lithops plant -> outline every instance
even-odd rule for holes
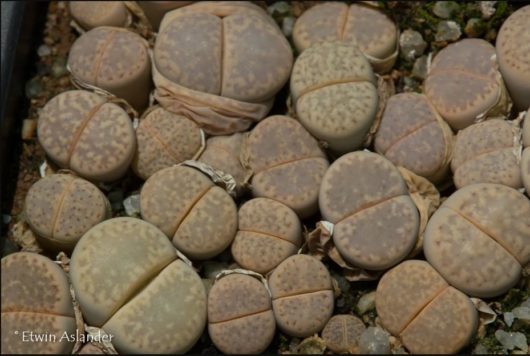
[[[519,9],[506,19],[499,31],[496,41],[496,49],[500,69],[511,96],[517,108],[523,110],[530,106],[530,64],[528,60],[530,49],[530,31],[528,31],[528,24],[530,20],[530,4]]]
[[[411,260],[402,263],[386,273],[379,282],[376,293],[376,309],[381,323],[387,330],[400,339],[404,346],[413,354],[449,354],[458,352],[461,348],[468,344],[475,333],[478,325],[478,317],[477,312],[472,302],[466,295],[449,285],[427,262],[418,260]]]
[[[325,342],[328,349],[335,353],[355,353],[361,335],[366,328],[362,320],[352,315],[344,314],[342,315],[334,315],[328,322],[322,332],[322,338]]]
[[[330,275],[326,267],[314,257],[299,254],[290,257],[283,261],[271,274],[269,280],[269,285],[272,297],[273,310],[278,327],[285,333],[291,336],[304,338],[312,335],[322,330],[332,315],[334,306],[334,294]]]
[[[122,1],[100,1],[96,2],[90,1],[74,1],[68,3],[71,16],[84,30],[89,30],[93,28],[102,26],[125,27],[131,22],[131,16],[124,2]]]
[[[265,275],[288,257],[296,253],[300,247],[302,240],[302,228],[298,217],[294,211],[282,203],[266,198],[256,198],[248,201],[241,206],[238,213],[238,230],[231,247],[232,255],[237,263],[242,267]]]
[[[329,165],[327,158],[315,139],[307,132],[299,122],[287,116],[271,116],[258,124],[250,133],[246,147],[248,151],[243,154],[248,159],[247,163],[253,173],[251,182],[252,192],[255,197],[264,197],[279,201],[292,209],[302,218],[308,217],[316,212],[318,208],[318,190],[323,176]]]
[[[211,136],[206,142],[206,147],[198,160],[209,165],[215,169],[231,175],[235,180],[238,186],[241,187],[245,184],[249,174],[243,166],[241,162],[241,152],[246,135],[242,133],[236,133],[228,136]]]
[[[317,43],[338,40],[356,45],[368,59],[376,72],[383,73],[389,71],[396,61],[398,50],[398,29],[391,19],[378,9],[369,5],[360,3],[350,5],[339,2],[325,2],[312,7],[304,12],[296,21],[293,31],[293,41],[299,53]]]
[[[54,174],[38,181],[30,187],[25,199],[25,219],[42,244],[52,250],[71,250],[86,231],[110,216],[110,204],[107,199],[95,185],[83,179],[67,174]]]
[[[67,277],[61,268],[47,257],[35,253],[17,252],[1,259],[1,348],[3,354],[67,354],[71,353],[75,343],[76,328],[76,322]],[[65,332],[68,337],[63,339]]]
[[[138,4],[155,30],[158,30],[161,21],[165,14],[170,11],[180,7],[186,6],[194,2],[192,1],[137,1]]]
[[[454,136],[449,126],[440,116],[428,101],[424,95],[413,93],[401,93],[391,97],[387,102],[374,142],[376,151],[384,156],[397,166],[401,166],[436,183],[440,182],[448,172],[452,155]]]
[[[324,219],[334,224],[333,241],[340,255],[348,262],[355,266],[370,270],[384,270],[400,262],[410,253],[416,244],[419,228],[419,213],[409,194],[407,186],[397,168],[385,158],[375,153],[363,151],[348,153],[336,160],[330,167],[324,176],[320,190],[319,200],[320,210]]]
[[[208,330],[210,337],[217,348],[225,354],[258,354],[264,351],[271,342],[274,336],[276,325],[271,303],[271,298],[265,286],[257,279],[251,276],[242,274],[230,274],[217,280],[208,294]]]
[[[121,107],[108,101],[105,97],[86,91],[74,90],[61,93],[50,100],[44,107],[39,115],[38,124],[38,138],[47,155],[62,168],[70,169],[82,177],[90,180],[108,182],[121,178],[126,172],[134,155],[136,144],[135,135],[131,119]]]
[[[521,131],[518,124],[499,119],[493,119],[472,125],[458,132],[456,139],[453,158],[451,164],[455,186],[459,188],[470,184],[481,183],[494,183],[503,184],[515,188],[522,187],[520,172],[521,144]]]
[[[182,166],[175,166],[159,170],[147,180],[142,188],[140,196],[140,205],[142,218],[160,228],[172,241],[175,246],[189,258],[203,260],[217,255],[230,245],[237,231],[237,209],[233,200],[227,192],[220,187],[215,185],[206,175],[193,168]]]
[[[206,293],[200,277],[192,268],[177,257],[176,250],[164,234],[153,225],[136,218],[114,218],[99,224],[88,231],[81,239],[74,250],[70,265],[70,277],[86,323],[102,329],[108,334],[113,336],[112,344],[121,353],[183,353],[190,349],[201,335],[206,323]]]
[[[74,80],[77,85],[87,89],[102,89],[116,96],[125,100],[137,110],[147,107],[151,82],[151,66],[147,41],[135,33],[122,28],[102,26],[93,29],[83,34],[72,44],[68,59],[68,67]]]
[[[195,122],[183,116],[174,114],[159,107],[158,107],[149,112],[140,120],[140,124],[136,130],[137,148],[135,156],[132,163],[132,167],[136,174],[144,180],[148,178],[156,172],[162,169],[182,162],[191,159],[195,159],[200,154],[204,144],[203,140],[204,138],[200,129]]]
[[[460,130],[483,118],[506,115],[510,111],[511,103],[499,72],[495,54],[495,48],[488,42],[482,39],[470,39],[461,40],[446,47],[435,56],[425,82],[425,94],[438,112],[454,130]]]
[[[424,253],[430,264],[452,285],[470,296],[485,297],[492,297],[502,294],[516,284],[521,275],[522,266],[526,266],[530,261],[530,200],[513,188],[498,184],[481,183],[467,186],[458,190],[449,197],[432,216],[425,231],[424,242]]]
[[[195,120],[206,132],[218,135],[245,131],[253,122],[263,119],[270,109],[275,95],[283,86],[289,77],[293,60],[292,50],[281,31],[271,18],[260,8],[250,3],[242,2],[201,2],[168,12],[163,18],[154,48],[154,80],[156,88],[155,97],[163,107],[176,113],[183,114]]]
[[[361,147],[375,118],[378,106],[378,97],[375,76],[368,61],[354,44],[336,41],[317,44],[304,51],[297,59],[293,67],[291,78],[290,87],[294,108],[299,120],[309,132],[319,139],[325,141],[331,150],[342,152],[349,152]]]

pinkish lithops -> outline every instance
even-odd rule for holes
[[[25,199],[25,218],[41,244],[52,250],[72,250],[76,243],[87,230],[110,216],[110,205],[107,199],[95,185],[83,179],[67,174],[54,174],[38,181],[30,187]]]
[[[61,93],[50,100],[44,107],[39,115],[38,126],[38,138],[47,155],[62,168],[70,169],[82,177],[90,180],[107,182],[116,180],[122,177],[126,172],[134,155],[136,144],[135,135],[131,119],[121,107],[108,101],[105,97],[84,90],[74,90]]]
[[[366,4],[358,3],[349,5],[341,2],[326,2],[317,5],[303,12],[294,25],[293,34],[293,41],[299,53],[317,43],[339,40],[356,45],[373,66],[375,71],[381,73],[389,71],[396,61],[398,49],[398,29],[391,19],[378,9]]]
[[[248,201],[239,208],[238,219],[239,228],[231,248],[233,259],[242,267],[263,274],[267,273],[288,257],[294,254],[299,250],[302,240],[302,228],[298,217],[294,211],[282,203],[266,198],[256,198]]]
[[[375,150],[396,165],[404,167],[416,174],[424,177],[437,184],[445,177],[449,170],[449,165],[452,156],[454,136],[449,126],[440,116],[428,101],[424,95],[413,93],[401,93],[391,97],[387,103],[375,139]]]
[[[80,36],[72,45],[68,59],[68,66],[73,78],[79,86],[90,89],[99,88],[127,101],[131,105],[138,110],[147,107],[151,82],[151,66],[147,41],[135,33],[122,28],[102,26],[93,29]]]
[[[475,333],[478,325],[478,314],[472,302],[466,295],[449,285],[427,262],[418,260],[411,260],[402,263],[386,273],[379,282],[376,293],[376,308],[382,326],[399,339],[412,354],[450,354],[457,353],[460,349],[468,344]]]
[[[172,241],[175,246],[189,258],[203,260],[217,255],[230,245],[237,231],[237,208],[234,201],[227,192],[220,187],[215,185],[206,175],[193,168],[182,166],[173,166],[159,171],[153,175],[145,182],[140,195],[140,202],[142,218],[160,228]]]
[[[369,62],[355,45],[336,41],[317,44],[304,51],[297,59],[293,67],[290,85],[292,100],[298,118],[307,130],[317,138],[326,142],[331,150],[341,152],[349,152],[361,147],[375,118],[378,106],[378,97],[375,77]]]
[[[334,315],[328,322],[322,332],[322,338],[325,342],[328,349],[335,353],[356,353],[360,337],[363,332],[366,328],[362,320],[355,316],[346,314]]]
[[[325,154],[316,141],[304,128],[298,121],[286,116],[271,116],[258,124],[250,133],[246,147],[248,152],[244,153],[248,159],[248,164],[253,173],[251,183],[253,196],[264,197],[279,201],[292,209],[302,218],[308,217],[316,212],[318,208],[318,191],[323,176],[329,165]]]
[[[67,277],[61,268],[55,263],[46,257],[34,253],[20,252],[9,255],[1,259],[1,344],[2,354],[70,354],[75,344],[76,322]]]
[[[184,353],[192,347],[203,332],[206,322],[206,294],[202,281],[193,268],[177,258],[176,250],[164,234],[153,225],[136,218],[114,218],[99,224],[88,231],[81,239],[74,250],[70,265],[70,277],[85,320],[88,325],[101,328],[112,338],[111,343],[121,353]]]
[[[132,168],[138,176],[145,180],[158,171],[162,169],[197,157],[203,146],[203,135],[195,122],[183,116],[174,114],[159,107],[151,111],[140,120],[140,124],[136,130],[137,148],[135,156],[132,163]]]
[[[432,216],[425,231],[424,242],[424,253],[430,264],[453,286],[471,296],[484,297],[492,297],[502,294],[516,284],[521,275],[522,266],[526,266],[530,260],[530,202],[527,197],[516,190],[505,185],[481,183],[467,186],[458,190],[449,197]]]
[[[289,76],[293,60],[292,50],[282,32],[270,17],[258,6],[245,2],[200,2],[167,13],[163,18],[154,48],[154,80],[156,88],[155,97],[162,106],[171,111],[188,116],[198,122],[206,132],[217,135],[245,131],[254,122],[263,119],[270,109],[276,93],[283,87]]]
[[[304,338],[312,335],[322,330],[332,315],[334,306],[334,294],[330,275],[326,267],[318,260],[312,256],[298,254],[290,257],[283,261],[270,275],[269,284],[272,296],[274,313],[279,329],[291,336]]]
[[[158,30],[160,24],[165,14],[170,11],[193,3],[193,1],[137,1],[138,4],[151,24],[154,29]]]
[[[457,188],[476,183],[494,183],[503,184],[515,188],[522,187],[520,172],[521,138],[521,131],[518,124],[499,119],[493,119],[474,124],[458,132],[456,139],[451,166],[454,182]]]
[[[199,161],[207,164],[214,168],[230,175],[235,179],[236,183],[239,187],[243,187],[249,174],[243,166],[241,162],[241,152],[246,135],[243,133],[236,133],[228,136],[213,136],[207,139],[206,143],[206,147],[199,159]]]
[[[510,109],[511,103],[501,77],[496,59],[495,48],[488,42],[482,39],[464,39],[446,47],[435,56],[425,83],[425,94],[434,107],[453,129],[459,130],[471,125],[478,120],[489,117],[506,115]]]
[[[242,274],[230,274],[217,280],[208,294],[208,332],[215,346],[225,354],[258,354],[264,351],[271,342],[274,336],[276,325],[271,303],[271,298],[265,286],[257,279],[251,276]]]
[[[320,210],[324,219],[334,224],[333,241],[341,256],[348,262],[358,267],[370,270],[383,270],[400,262],[411,252],[417,241],[419,226],[419,213],[409,194],[407,186],[398,169],[384,157],[372,152],[359,151],[347,154],[336,160],[327,171],[322,182],[319,199]]]
[[[131,16],[124,2],[122,1],[73,1],[68,3],[71,16],[84,30],[89,30],[96,27],[102,26],[125,27],[132,21]]]
[[[527,109],[530,105],[530,63],[528,59],[530,55],[530,31],[528,31],[528,25],[530,22],[530,4],[516,11],[504,21],[496,40],[496,47],[498,60],[500,69],[511,96],[517,108],[521,110]]]

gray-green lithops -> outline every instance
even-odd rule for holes
[[[182,353],[188,351],[199,338],[205,328],[207,303],[205,289],[199,276],[193,269],[178,258],[174,247],[164,234],[154,226],[139,219],[131,218],[114,218],[99,224],[88,231],[81,239],[74,250],[70,265],[70,277],[86,323],[103,329],[107,334],[112,335],[112,344],[121,353]]]
[[[402,342],[405,347],[413,354],[449,354],[456,353],[470,342],[477,329],[478,323],[478,314],[472,302],[466,295],[449,285],[427,262],[418,260],[412,260],[404,262],[390,270],[381,279],[376,290],[376,309],[382,325]]]
[[[426,228],[424,238],[424,252],[428,261],[450,284],[471,296],[484,297],[492,297],[500,295],[515,285],[521,276],[522,266],[526,266],[530,261],[530,204],[528,198],[513,188],[498,184],[479,183],[466,186],[458,190],[449,197],[432,216]]]
[[[3,354],[35,354],[39,353],[56,354],[70,354],[75,343],[76,327],[74,311],[67,278],[62,269],[55,263],[46,257],[35,253],[17,252],[1,259],[1,348]],[[68,337],[63,339],[65,332]]]
[[[151,66],[147,42],[137,34],[123,28],[102,26],[93,29],[80,36],[72,45],[68,59],[68,64],[70,72],[80,85],[100,88],[120,98],[124,99],[137,110],[147,107],[151,82]]]
[[[84,30],[89,30],[96,27],[102,26],[125,27],[131,19],[127,8],[123,1],[100,1],[96,2],[92,1],[73,1],[68,3],[71,16]]]
[[[462,129],[485,117],[489,117],[505,115],[509,112],[510,102],[499,71],[494,48],[491,44],[482,39],[463,39],[446,47],[435,56],[425,82],[425,94],[438,112],[448,123],[453,129],[458,130]]]
[[[136,174],[143,179],[146,179],[161,169],[180,163],[186,160],[192,159],[199,154],[202,144],[202,139],[200,129],[195,122],[181,115],[177,115],[158,107],[148,113],[145,117],[140,120],[140,124],[136,130],[137,150],[132,163],[132,167]]]
[[[375,150],[396,165],[404,167],[416,174],[424,177],[435,183],[441,181],[448,172],[453,150],[454,135],[448,125],[435,110],[424,95],[413,93],[401,93],[390,97],[387,103],[375,139]]]
[[[455,186],[459,188],[470,184],[481,183],[494,183],[503,184],[513,188],[518,188],[522,187],[520,172],[520,156],[521,144],[520,140],[521,130],[515,123],[498,119],[492,119],[472,125],[458,132],[456,139],[453,158],[451,164]]]
[[[398,169],[384,157],[372,152],[359,151],[343,155],[332,164],[324,176],[320,190],[319,203],[321,212],[324,219],[334,224],[333,241],[340,255],[347,261],[355,266],[370,270],[384,270],[400,262],[411,252],[417,241],[419,226],[419,213],[409,194],[407,186]]]
[[[496,49],[500,69],[511,96],[517,108],[521,110],[527,109],[530,105],[530,63],[528,59],[530,55],[530,31],[528,31],[528,25],[530,21],[530,4],[516,11],[505,20],[499,31],[496,41]]]
[[[237,231],[237,209],[234,201],[227,192],[215,184],[204,174],[193,168],[182,166],[173,166],[159,171],[153,175],[145,182],[140,195],[140,204],[142,218],[158,227],[172,240],[174,245],[189,258],[203,260],[217,255],[230,245]]]
[[[272,341],[275,332],[276,326],[269,293],[263,284],[255,278],[248,275],[238,274],[231,274],[221,278],[215,282],[208,295],[208,330],[210,337],[217,348],[225,354],[258,354],[264,351]]]
[[[38,181],[30,187],[25,199],[25,214],[26,220],[43,245],[53,250],[71,250],[86,231],[110,216],[110,205],[107,199],[95,185],[83,179],[67,174],[54,174]]]
[[[257,124],[248,137],[247,148],[248,164],[254,174],[251,181],[252,192],[255,197],[264,197],[279,201],[292,209],[302,218],[312,215],[318,210],[318,189],[329,164],[325,154],[316,141],[304,128],[298,121],[286,116],[272,116]]]
[[[274,315],[279,329],[291,336],[304,338],[312,335],[322,330],[332,315],[334,306],[334,294],[330,275],[326,267],[314,257],[299,254],[290,257],[283,261],[272,273],[269,278],[269,285],[271,292]]]
[[[334,315],[328,322],[322,332],[322,338],[325,342],[328,349],[335,353],[356,353],[357,348],[361,335],[366,328],[362,320],[355,316],[346,314]]]
[[[296,253],[300,247],[302,240],[302,228],[298,217],[294,211],[282,203],[266,198],[256,198],[248,201],[240,207],[238,214],[238,231],[231,247],[232,255],[237,263],[243,268],[263,274],[267,273],[288,257]]]
[[[125,174],[133,158],[136,145],[135,135],[131,119],[121,107],[108,101],[105,97],[83,90],[65,91],[51,99],[40,112],[38,122],[38,138],[47,155],[62,168],[70,169],[82,177],[90,180],[107,182],[117,180]]]
[[[376,72],[382,73],[390,70],[396,61],[398,48],[397,44],[398,38],[398,29],[391,19],[379,10],[366,4],[358,3],[349,5],[341,2],[325,2],[312,7],[304,12],[296,21],[293,31],[293,42],[300,53],[316,43],[339,40],[356,45],[370,61]]]
[[[293,67],[291,78],[290,87],[294,108],[299,120],[309,132],[319,139],[325,141],[332,150],[340,152],[350,152],[361,147],[377,113],[378,103],[378,97],[375,77],[369,62],[355,45],[336,41],[319,43],[305,50],[297,59]]]

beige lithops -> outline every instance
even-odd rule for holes
[[[358,344],[361,335],[365,329],[365,326],[362,320],[352,315],[343,314],[345,315],[334,315],[328,322],[322,332],[322,338],[325,342],[328,349],[335,353],[354,353]]]
[[[522,131],[523,145],[525,147],[529,147],[530,145],[530,108],[529,108],[526,113],[525,118],[523,124],[523,133]]]
[[[375,150],[396,165],[404,167],[416,174],[424,177],[435,183],[440,182],[448,172],[452,155],[454,136],[449,126],[438,114],[424,95],[413,93],[401,93],[391,97],[387,103],[375,139]]]
[[[530,196],[530,147],[526,147],[523,151],[521,161],[521,178],[526,191],[526,195]]]
[[[123,28],[102,26],[93,29],[80,36],[72,45],[68,59],[68,67],[75,81],[84,88],[100,88],[120,98],[124,99],[137,110],[143,109],[147,106],[151,84],[151,66],[147,42],[137,34]]]
[[[67,174],[54,174],[38,181],[31,186],[26,196],[24,209],[26,220],[43,245],[52,250],[71,250],[86,231],[110,216],[110,205],[107,199],[95,185],[83,179]]]
[[[194,2],[192,1],[137,1],[138,4],[155,30],[158,30],[161,21],[165,14],[170,11],[180,7],[186,6]]]
[[[449,285],[427,262],[418,260],[411,260],[402,263],[386,273],[379,282],[376,293],[376,309],[382,325],[395,336],[399,338],[405,347],[413,354],[450,354],[458,352],[461,348],[468,344],[475,333],[478,325],[478,317],[477,312],[472,302],[466,295]]]
[[[145,183],[140,193],[140,204],[142,218],[160,228],[172,241],[175,246],[189,258],[203,260],[217,255],[230,245],[237,231],[237,209],[233,200],[226,191],[216,185],[205,175],[193,168],[181,166],[175,166],[160,170],[149,178]]]
[[[228,136],[214,136],[209,138],[206,142],[206,147],[199,159],[199,161],[207,164],[214,168],[231,175],[235,180],[238,186],[242,186],[247,178],[247,173],[242,164],[240,157],[243,143],[246,135],[242,133],[236,133]]]
[[[335,41],[317,44],[304,51],[297,59],[294,65],[291,77],[290,88],[294,107],[299,120],[309,132],[319,139],[328,143],[330,149],[340,152],[352,151],[362,146],[366,136],[375,118],[378,105],[378,97],[375,76],[369,63],[358,48],[352,44]]]
[[[199,154],[202,146],[202,135],[198,126],[191,120],[181,115],[177,115],[158,107],[150,112],[142,118],[136,132],[137,148],[135,156],[132,163],[132,168],[138,176],[145,180],[158,171],[162,169],[182,162],[186,160],[193,159]]]
[[[38,135],[39,141],[49,157],[62,168],[70,169],[82,177],[90,180],[107,182],[117,180],[125,174],[133,158],[136,145],[135,135],[131,119],[121,107],[108,101],[105,97],[83,90],[74,90],[61,93],[53,98],[47,103],[39,114],[38,127]]]
[[[263,274],[267,273],[288,257],[296,253],[300,247],[302,240],[302,228],[298,217],[293,210],[281,203],[267,198],[256,198],[248,201],[239,208],[238,219],[239,228],[231,248],[233,259],[242,267]]]
[[[424,253],[429,262],[451,285],[472,296],[489,297],[500,295],[516,284],[521,275],[522,266],[527,265],[530,261],[530,200],[513,188],[498,184],[481,183],[467,186],[453,193],[440,207],[431,218],[425,231],[424,242]]]
[[[516,11],[505,20],[499,31],[496,41],[496,48],[500,70],[502,74],[511,96],[517,108],[523,110],[530,106],[530,63],[528,59],[530,55],[530,32],[527,27],[530,22],[530,4]]]
[[[76,334],[76,322],[67,277],[61,268],[55,263],[46,257],[34,253],[20,252],[9,255],[1,259],[1,344],[2,354],[70,354],[76,341],[71,336]],[[66,332],[67,338],[62,338]]]
[[[331,278],[327,269],[320,261],[313,257],[299,254],[289,257],[274,269],[269,279],[269,286],[271,291],[274,315],[278,326],[283,332],[291,336],[304,338],[312,335],[322,330],[332,315],[334,306],[334,295]]]
[[[250,133],[247,144],[248,165],[254,173],[251,182],[253,196],[264,197],[279,201],[292,209],[303,219],[317,212],[318,206],[318,190],[325,172],[329,165],[327,158],[315,139],[307,132],[299,122],[287,116],[271,116],[258,124]]]
[[[139,219],[131,218],[114,218],[99,224],[88,231],[81,239],[74,250],[70,265],[70,277],[85,320],[89,325],[101,328],[112,337],[112,344],[121,353],[183,353],[190,349],[201,335],[206,323],[206,293],[200,277],[192,268],[179,259],[173,246],[164,234],[154,226]]]
[[[477,183],[494,183],[503,184],[513,188],[518,188],[522,187],[520,172],[521,131],[518,125],[511,122],[499,119],[492,119],[480,123],[474,124],[458,132],[456,139],[451,167],[455,186],[459,189],[464,186]]]
[[[263,284],[257,279],[249,275],[237,274],[230,274],[216,281],[208,295],[208,330],[210,337],[217,348],[225,354],[258,354],[264,351],[271,342],[274,336],[276,326],[269,293]]]
[[[378,73],[388,72],[396,61],[398,48],[398,29],[391,19],[379,10],[371,6],[359,3],[350,5],[339,2],[325,2],[312,7],[304,12],[296,21],[293,31],[293,41],[299,53],[317,43],[339,40],[356,45],[368,59]]]
[[[168,12],[163,18],[154,48],[154,80],[156,88],[155,97],[162,106],[171,111],[188,116],[198,122],[205,131],[214,134],[228,134],[244,131],[255,121],[262,119],[270,109],[275,95],[283,86],[289,77],[293,60],[292,50],[281,31],[271,18],[260,8],[255,5],[244,2],[201,2]]]
[[[419,213],[410,196],[406,184],[397,168],[385,158],[375,153],[362,151],[347,154],[336,160],[327,171],[322,182],[319,199],[320,210],[324,219],[334,224],[333,241],[341,256],[348,262],[358,267],[370,270],[383,270],[400,262],[411,252],[417,241],[419,225]]]
[[[482,39],[463,39],[446,47],[435,56],[425,83],[425,94],[438,112],[454,130],[460,130],[474,123],[477,119],[494,116],[506,115],[510,110],[509,99],[498,69],[494,47],[488,42]]]
[[[123,27],[127,26],[130,21],[130,15],[123,1],[100,1],[96,2],[92,1],[74,1],[68,3],[71,16],[83,29],[88,30],[96,27],[103,26]]]

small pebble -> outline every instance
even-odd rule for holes
[[[428,55],[424,55],[419,58],[415,60],[412,71],[412,76],[415,78],[423,80],[427,77],[428,71]]]
[[[489,19],[495,12],[496,11],[495,6],[497,2],[498,1],[480,1],[479,4],[480,10],[483,18],[485,19]]]
[[[420,33],[410,29],[406,29],[400,36],[400,53],[403,58],[412,60],[413,59],[421,56],[424,52],[427,46],[427,44]]]
[[[507,326],[510,327],[511,327],[515,318],[513,313],[511,312],[505,312],[503,315],[504,320]]]
[[[10,215],[6,214],[2,214],[2,220],[3,224],[7,224],[6,225],[10,223],[12,219],[12,217]]]
[[[530,307],[524,306],[521,306],[514,308],[512,311],[514,317],[525,321],[530,321]]]
[[[474,38],[482,36],[484,32],[485,28],[485,26],[482,20],[477,18],[470,18],[467,22],[465,27],[464,30],[465,34],[469,37],[473,37]]]
[[[35,98],[40,95],[43,89],[39,79],[37,76],[26,83],[25,90],[26,97],[30,99]]]
[[[126,215],[132,217],[139,217],[140,215],[140,194],[133,194],[123,200],[123,206],[125,210]]]
[[[37,50],[37,53],[39,57],[43,57],[48,56],[51,54],[51,50],[47,45],[43,44],[44,45],[39,46]]]
[[[490,354],[489,349],[488,351],[487,347],[480,343],[478,343],[473,350],[472,354],[476,354],[481,355]]]
[[[460,27],[456,22],[452,21],[441,21],[437,27],[437,31],[435,35],[435,40],[439,42],[444,41],[451,41],[449,42],[455,41],[459,39],[462,33]]]
[[[267,8],[268,13],[272,16],[284,16],[288,15],[291,11],[291,6],[288,2],[284,1],[278,1],[273,4]]]
[[[376,293],[377,292],[373,291],[371,292],[363,295],[359,300],[357,304],[357,310],[360,316],[361,315],[362,315],[369,311],[374,309],[375,307],[375,299]]]
[[[502,346],[509,350],[519,349],[526,353],[528,350],[528,345],[526,336],[520,332],[507,332],[503,330],[496,330],[495,335],[496,339],[500,342]]]
[[[390,344],[389,340],[390,334],[378,327],[368,327],[363,333],[360,338],[359,345],[359,349],[361,354],[390,354]]]
[[[433,8],[433,13],[437,16],[444,19],[448,19],[449,18],[455,13],[459,10],[459,4],[453,1],[436,1],[436,2]]]
[[[37,120],[33,119],[25,119],[23,120],[22,129],[22,139],[25,140],[29,140],[33,138],[34,138],[37,126]]]
[[[54,78],[58,78],[68,73],[68,71],[66,67],[66,62],[65,58],[61,57],[57,57],[53,62],[51,68],[51,73]]]
[[[289,17],[285,17],[282,22],[282,31],[286,37],[290,37],[292,34],[295,21],[295,18],[291,16],[287,16]]]

